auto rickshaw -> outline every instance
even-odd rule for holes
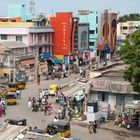
[[[7,94],[5,97],[7,106],[8,105],[16,105],[17,104],[16,95],[17,94],[12,93]]]
[[[20,82],[19,80],[17,84],[18,86],[19,91],[20,90],[25,89],[26,86],[26,82],[22,80]]]
[[[49,89],[49,95],[51,95],[55,96],[58,90],[58,85],[54,84],[50,85],[48,89]]]
[[[46,129],[46,132],[50,134],[51,135],[58,134],[56,133],[61,133],[61,137],[63,138],[67,138],[71,136],[70,125],[70,123],[65,121],[56,121],[58,122],[53,122],[48,125]]]
[[[10,83],[8,84],[9,90],[9,92],[16,92],[18,88],[18,84],[16,83]]]

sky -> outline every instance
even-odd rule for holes
[[[87,10],[98,11],[99,13],[104,11],[104,9],[110,9],[111,12],[116,12],[122,15],[130,13],[140,13],[140,0],[34,0],[36,9],[36,13],[46,13],[51,14],[57,12],[69,11],[77,13],[76,12],[79,10]],[[7,16],[7,10],[8,4],[24,4],[28,7],[26,8],[29,9],[29,4],[30,0],[0,0],[0,16]]]

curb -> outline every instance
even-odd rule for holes
[[[132,132],[131,133],[128,129],[128,132],[120,130],[113,129],[104,127],[101,125],[97,128],[100,129],[107,130],[111,131],[116,134],[120,135],[121,136],[128,137],[132,136],[130,137],[140,137],[140,134],[136,134]],[[88,123],[84,122],[77,122],[74,120],[73,119],[72,124],[73,124],[83,127],[87,128],[88,127]]]

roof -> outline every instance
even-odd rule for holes
[[[61,120],[58,120],[60,121],[50,123],[50,125],[65,125],[69,123],[69,122]]]
[[[19,132],[22,132],[26,130],[27,128],[27,126],[12,125],[5,123],[1,126],[3,127],[0,127],[0,140],[13,140],[15,138],[19,135]]]
[[[33,26],[33,23],[31,22],[0,22],[0,27],[29,27]]]
[[[27,45],[25,43],[18,41],[6,41],[4,42],[0,42],[0,45],[4,45],[6,47],[10,49],[19,48],[27,48]]]

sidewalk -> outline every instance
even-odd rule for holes
[[[118,134],[118,135],[127,137],[128,136],[136,137],[140,137],[140,130],[128,130],[124,128],[122,128],[113,124],[115,123],[113,121],[109,121],[111,122],[101,124],[98,129],[110,130],[111,131],[116,134]],[[87,127],[88,126],[88,122],[86,121],[79,121],[75,119],[73,119],[72,122],[72,124],[78,125],[82,127]]]

